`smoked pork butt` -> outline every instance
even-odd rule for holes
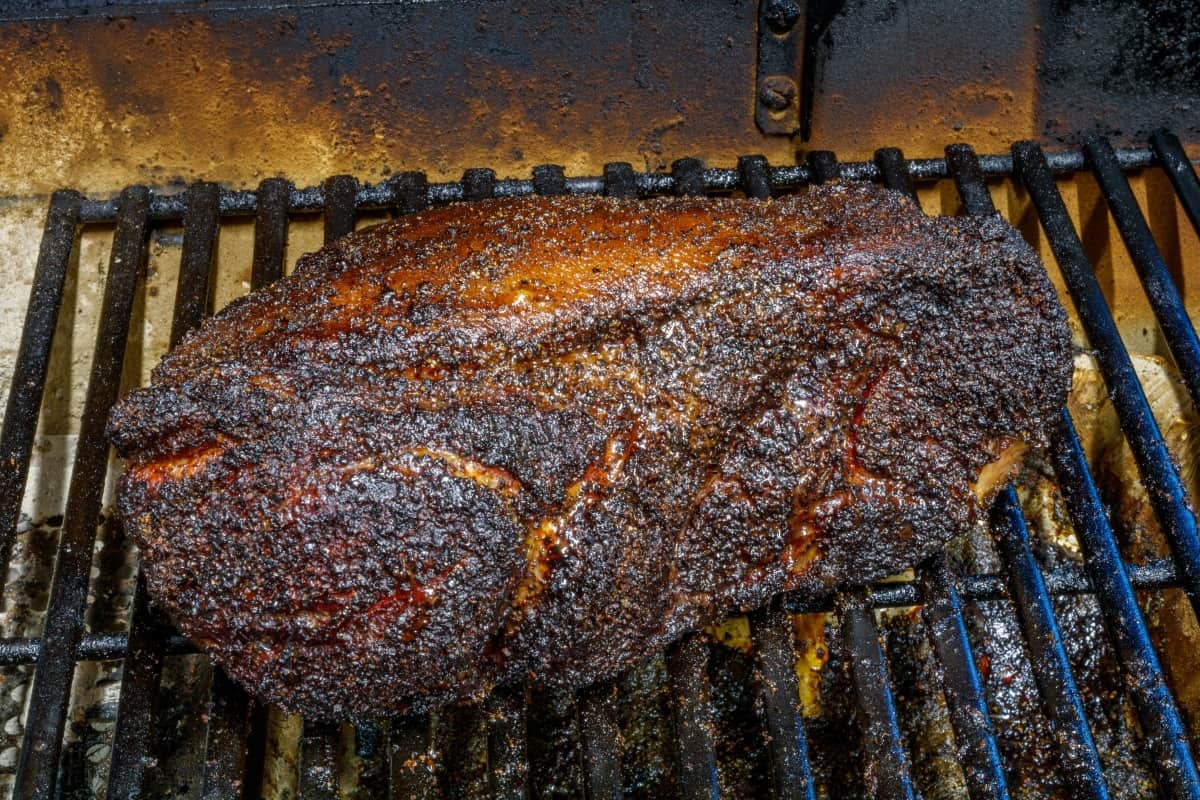
[[[1002,218],[928,218],[910,199],[869,185],[837,184],[778,199],[556,197],[483,201],[437,208],[361,231],[300,260],[295,273],[226,307],[164,357],[148,387],[131,391],[113,411],[108,432],[126,463],[118,510],[138,545],[152,598],[174,623],[255,695],[315,717],[349,720],[433,707],[519,680],[580,687],[653,655],[681,634],[790,590],[820,593],[913,566],[975,522],[985,501],[1063,405],[1072,373],[1067,320],[1042,264]]]

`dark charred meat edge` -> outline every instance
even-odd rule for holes
[[[149,387],[130,392],[112,413],[109,436],[127,461],[118,508],[141,549],[150,592],[179,628],[256,695],[314,717],[354,720],[477,697],[497,684],[522,680],[581,687],[652,655],[683,633],[792,589],[820,593],[910,567],[974,522],[981,503],[1064,403],[1072,370],[1065,314],[1037,256],[1002,218],[932,218],[903,196],[867,185],[832,185],[774,201],[671,198],[638,201],[585,197],[485,201],[434,209],[365,230],[300,260],[294,275],[231,304],[163,358]]]

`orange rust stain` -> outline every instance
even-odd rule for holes
[[[729,39],[728,69],[706,82],[688,72],[665,89],[637,89],[635,71],[644,68],[627,37],[598,46],[598,60],[573,58],[571,51],[616,27],[605,22],[615,11],[572,10],[563,21],[545,20],[546,36],[528,34],[522,25],[496,25],[489,4],[426,8],[418,4],[387,20],[364,8],[298,8],[287,14],[267,10],[205,11],[10,23],[0,26],[0,137],[0,185],[18,195],[40,194],[67,184],[86,191],[108,191],[134,181],[164,184],[176,178],[220,180],[243,188],[280,172],[309,186],[338,171],[377,181],[400,169],[425,169],[433,180],[457,179],[465,166],[492,166],[503,176],[528,176],[533,165],[557,162],[571,174],[599,175],[606,161],[632,161],[640,168],[664,168],[677,156],[696,155],[732,164],[739,152],[763,152],[779,163],[794,154],[789,137],[766,137],[757,131],[744,99],[753,74],[752,8],[744,36]],[[704,39],[683,35],[677,38],[684,49],[708,47]],[[527,64],[494,53],[511,47]]]

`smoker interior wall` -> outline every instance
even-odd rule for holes
[[[243,186],[282,172],[303,184],[340,171],[375,180],[391,171],[420,166],[436,178],[456,178],[464,165],[490,165],[503,175],[522,175],[538,163],[562,163],[572,174],[596,174],[606,161],[621,160],[652,170],[686,154],[727,165],[737,154],[759,152],[780,163],[791,163],[799,145],[787,136],[764,136],[753,124],[757,2],[518,0],[451,2],[354,1],[252,3],[236,0],[146,0],[114,4],[97,0],[0,1],[0,197],[41,194],[63,185],[103,192],[137,180],[156,184],[207,177]],[[1017,138],[1041,138],[1053,144],[1073,132],[1100,127],[1120,140],[1134,140],[1167,123],[1191,145],[1200,144],[1200,37],[1187,1],[1122,3],[1117,0],[815,0],[807,4],[815,55],[809,76],[814,88],[812,140],[801,146],[836,149],[844,158],[867,157],[877,146],[902,144],[910,157],[937,155],[946,141],[970,141],[982,152],[1001,150]]]

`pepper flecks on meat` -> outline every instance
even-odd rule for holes
[[[294,711],[325,718],[368,717],[478,696],[497,684],[526,679],[574,687],[614,674],[689,631],[788,589],[822,592],[910,566],[960,532],[1065,400],[1071,367],[1066,319],[1040,262],[1001,218],[931,219],[899,194],[865,185],[832,185],[774,201],[674,198],[641,201],[576,197],[486,201],[431,210],[360,232],[301,260],[294,275],[231,305],[188,337],[113,411],[109,435],[129,464],[120,486],[119,509],[141,548],[151,595],[176,624],[253,692]]]

